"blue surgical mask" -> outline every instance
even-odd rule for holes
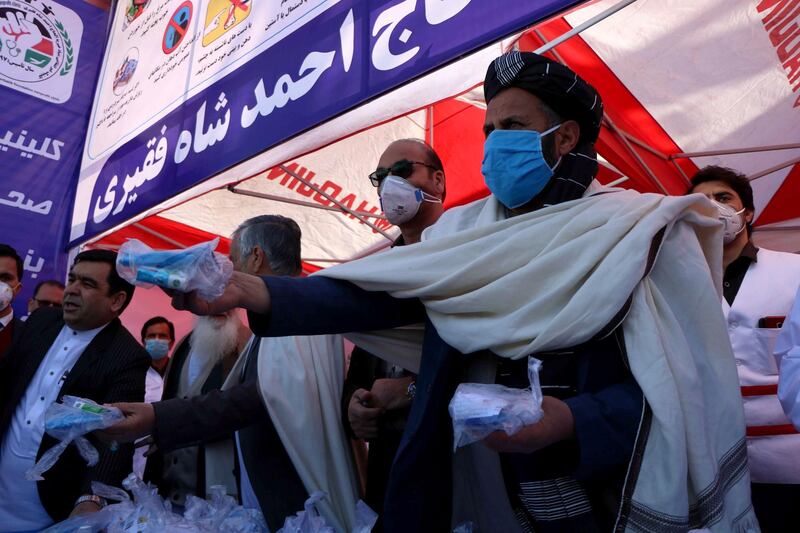
[[[490,133],[484,143],[484,156],[481,169],[487,186],[492,193],[502,204],[511,209],[517,208],[529,202],[543,190],[552,177],[555,169],[560,162],[560,158],[551,169],[547,163],[542,152],[541,138],[553,132],[561,125],[557,124],[544,132],[525,130],[495,130]]]
[[[169,342],[164,339],[150,338],[152,339],[146,339],[145,344],[145,348],[153,360],[158,360],[163,358],[168,355],[169,349]]]

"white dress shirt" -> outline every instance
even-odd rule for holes
[[[13,320],[14,314],[12,309],[10,313],[4,317],[0,317],[0,329],[7,327],[9,323]]]
[[[784,411],[796,428],[800,429],[800,291],[798,291],[793,307],[784,322],[776,341],[775,348],[775,355],[779,368],[779,384],[778,395]]]
[[[164,384],[162,376],[152,366],[149,367],[146,375],[145,392],[144,401],[147,403],[152,403],[160,401],[162,397]],[[143,477],[147,459],[144,455],[149,447],[144,446],[136,449],[133,460],[133,471],[141,480]]]
[[[103,327],[86,331],[75,331],[65,325],[46,354],[29,384],[15,411],[0,448],[0,524],[3,530],[8,532],[38,530],[51,525],[54,521],[45,510],[40,500],[36,482],[25,480],[25,472],[34,465],[44,432],[46,410],[56,400],[67,375],[86,348]]]

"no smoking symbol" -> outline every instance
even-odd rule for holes
[[[186,1],[179,6],[170,18],[162,42],[162,51],[166,54],[170,54],[177,48],[184,38],[186,34],[192,18],[193,10],[193,6],[190,1]]]

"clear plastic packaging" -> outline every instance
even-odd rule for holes
[[[137,239],[130,239],[121,246],[117,259],[117,271],[122,278],[137,286],[150,287],[154,285],[183,292],[197,291],[200,297],[211,302],[222,295],[233,271],[233,265],[227,257],[214,251],[219,242],[219,238],[180,250],[154,250]]]
[[[503,431],[509,436],[515,434],[524,426],[533,424],[539,421],[543,415],[542,406],[542,396],[539,378],[540,361],[534,358],[528,358],[528,377],[531,385],[530,389],[515,389],[496,384],[463,383],[458,386],[449,406],[449,412],[453,422],[454,438],[454,449],[482,440],[494,431]]]
[[[283,526],[277,533],[335,533],[334,529],[326,523],[325,519],[320,514],[316,507],[317,502],[328,496],[324,491],[316,491],[304,502],[304,510],[291,517],[286,518]]]
[[[155,487],[142,481],[134,474],[130,474],[123,482],[123,486],[133,494],[131,499],[124,490],[95,482],[91,485],[94,494],[120,503],[111,504],[96,513],[74,517],[46,529],[45,533],[105,532],[113,533],[266,533],[268,529],[262,514],[256,510],[243,508],[231,497],[225,494],[224,486],[211,487],[211,496],[208,501],[189,495],[183,517],[173,512],[170,503],[160,497]]]
[[[98,429],[109,427],[124,419],[124,415],[119,409],[99,405],[91,400],[66,395],[62,399],[62,403],[54,403],[49,406],[45,414],[45,432],[61,442],[45,452],[36,464],[26,472],[26,479],[37,481],[43,479],[42,474],[52,467],[70,443],[74,441],[81,455],[90,467],[96,465],[99,459],[99,455],[96,449],[83,435]]]
[[[363,500],[359,500],[356,505],[356,522],[352,533],[370,533],[377,522],[378,518],[378,514],[367,505]]]

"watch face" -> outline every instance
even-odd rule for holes
[[[416,391],[416,384],[415,382],[411,382],[408,387],[407,390],[407,395],[412,401],[415,397]]]

